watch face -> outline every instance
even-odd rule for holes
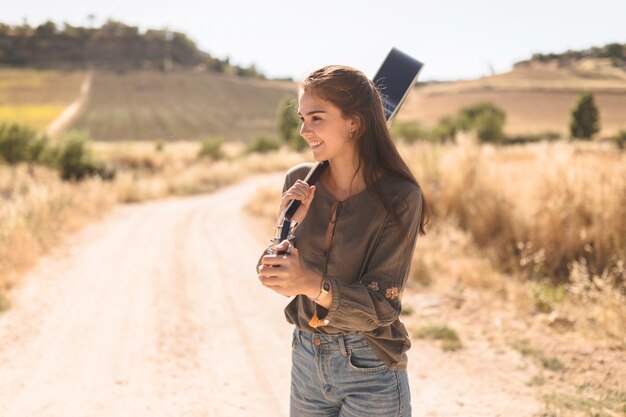
[[[323,290],[327,292],[330,291],[331,288],[330,281],[329,281],[325,279],[322,284],[322,286]]]

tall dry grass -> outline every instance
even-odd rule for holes
[[[45,253],[55,246],[66,233],[76,230],[86,222],[105,213],[116,202],[110,185],[96,179],[76,184],[65,183],[60,180],[57,172],[46,168],[34,167],[29,170],[24,164],[13,169],[0,164],[0,307],[7,308],[6,291],[16,284],[19,274],[33,265],[41,254]]]
[[[152,142],[97,142],[94,147],[98,155],[117,171],[114,187],[117,200],[121,202],[136,202],[176,195],[180,196],[211,192],[219,188],[237,181],[250,175],[286,169],[306,159],[304,154],[292,152],[284,148],[264,154],[246,154],[244,144],[232,143],[223,145],[224,157],[216,161],[209,158],[199,157],[200,143],[191,141],[165,143],[160,151]]]
[[[536,306],[566,310],[579,317],[585,317],[605,334],[626,340],[626,210],[626,153],[602,144],[558,142],[506,147],[478,145],[470,138],[463,138],[458,145],[441,145],[421,144],[401,149],[425,191],[435,216],[433,249],[440,253],[436,256],[426,254],[414,264],[414,275],[434,275],[458,263],[445,247],[460,247],[449,242],[456,228],[471,237],[471,251],[475,246],[497,271],[516,276],[523,282],[534,283],[527,286],[528,296]],[[478,279],[471,273],[470,285],[494,286],[494,273],[481,261],[483,279]],[[443,252],[448,263],[444,269],[437,261]],[[569,302],[563,302],[559,288],[566,290]],[[468,256],[459,256],[467,264]]]
[[[469,139],[459,145],[422,145],[403,151],[430,198],[436,217],[453,218],[463,230],[469,231],[477,244],[486,249],[494,261],[506,272],[523,272],[528,279],[549,279],[556,283],[567,283],[576,264],[583,264],[590,275],[608,277],[618,285],[624,283],[624,264],[626,256],[626,154],[608,146],[589,143],[546,143],[498,148],[488,145],[478,146]]]

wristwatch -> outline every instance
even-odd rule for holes
[[[318,301],[322,299],[328,294],[331,289],[331,285],[329,280],[326,278],[324,278],[321,283],[320,288],[320,292],[317,297],[313,298],[309,297],[308,298],[313,301]]]

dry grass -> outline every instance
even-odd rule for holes
[[[158,150],[154,143],[144,142],[98,142],[95,147],[99,155],[109,164],[116,168],[118,174],[115,183],[115,192],[119,202],[135,202],[175,195],[186,195],[210,192],[225,185],[230,184],[252,174],[284,170],[304,160],[304,155],[283,149],[265,154],[244,154],[244,144],[225,144],[224,149],[225,157],[217,161],[207,158],[198,158],[200,144],[196,142],[173,142],[164,144],[162,150]]]
[[[30,174],[26,166],[19,166],[14,170],[0,164],[0,293],[3,293],[16,284],[18,275],[33,265],[41,254],[46,253],[59,243],[63,236],[79,228],[85,223],[105,213],[115,202],[111,186],[98,180],[92,180],[77,184],[64,183],[60,180],[56,171],[37,167]]]
[[[441,225],[433,237],[438,250],[448,253],[449,248],[478,246],[483,258],[469,263],[483,271],[477,274],[485,277],[484,286],[493,287],[495,281],[490,264],[500,271],[516,275],[522,279],[540,282],[565,284],[572,301],[572,309],[579,305],[574,300],[584,301],[587,314],[592,312],[606,334],[625,340],[626,308],[624,297],[626,250],[626,219],[622,208],[626,206],[626,154],[611,147],[594,144],[547,143],[501,148],[475,145],[471,139],[456,146],[420,145],[405,149],[404,153],[422,184]],[[455,227],[467,233],[472,241],[461,241]],[[437,260],[429,261],[426,254],[426,260],[419,260],[437,266]],[[461,262],[468,258],[462,255]]]

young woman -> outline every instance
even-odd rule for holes
[[[424,231],[426,205],[417,182],[391,140],[386,124],[380,97],[373,83],[360,71],[346,66],[328,66],[310,73],[300,85],[298,113],[302,123],[300,135],[308,142],[316,161],[329,161],[316,185],[309,186],[303,181],[313,164],[301,164],[288,170],[280,204],[281,214],[291,200],[301,200],[301,205],[293,218],[297,223],[293,247],[285,240],[275,248],[289,251],[289,255],[267,255],[262,258],[257,270],[263,285],[281,294],[295,297],[285,309],[286,319],[294,325],[292,357],[291,416],[345,416],[364,417],[411,416],[406,352],[410,346],[408,332],[399,319],[402,296],[411,263],[416,237]]]

